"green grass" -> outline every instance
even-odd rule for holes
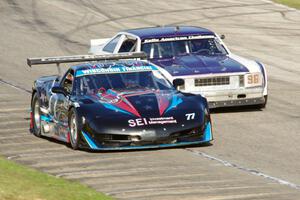
[[[274,0],[275,2],[287,5],[288,6],[293,7],[299,9],[300,9],[300,0]]]
[[[108,197],[103,194],[99,193],[88,187],[80,184],[76,182],[73,182],[42,173],[36,170],[32,169],[26,167],[0,157],[0,199],[3,200],[111,200],[112,198]]]

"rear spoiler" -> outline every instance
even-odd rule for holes
[[[147,55],[143,52],[134,52],[129,53],[122,53],[114,54],[94,55],[77,55],[69,56],[49,57],[29,58],[27,58],[27,63],[30,68],[32,65],[47,64],[56,64],[58,67],[60,63],[86,62],[91,61],[104,61],[111,60],[132,59],[146,59]]]

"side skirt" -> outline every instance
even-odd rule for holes
[[[56,122],[52,116],[48,115],[41,115],[41,135],[46,137],[53,138],[57,140],[69,143],[70,141],[69,129],[67,125],[59,122]]]

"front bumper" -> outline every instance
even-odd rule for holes
[[[148,142],[143,145],[140,145],[143,143],[139,143],[132,145],[133,144],[121,146],[116,146],[100,145],[99,142],[95,141],[91,136],[89,133],[82,131],[82,135],[87,144],[89,149],[96,150],[105,150],[103,151],[109,150],[107,151],[114,150],[124,150],[145,149],[149,149],[164,148],[180,146],[194,145],[204,143],[206,143],[213,140],[212,130],[210,121],[208,122],[206,126],[202,136],[198,138],[193,139],[193,140],[184,141],[172,140],[174,139],[168,140],[169,139],[158,141]]]
[[[243,99],[234,100],[218,101],[212,102],[208,102],[209,106],[209,108],[228,107],[240,106],[255,105],[264,104],[266,100],[265,99],[264,97],[258,97],[260,98]]]
[[[207,99],[209,106],[209,108],[228,107],[238,106],[255,105],[263,104],[265,103],[265,99],[263,93],[263,89],[262,87],[259,87],[255,88],[250,88],[230,89],[226,90],[210,91],[190,91],[190,92],[195,94],[199,94],[203,96]]]
[[[251,87],[247,82],[247,77],[248,73],[233,73],[229,74],[217,74],[201,75],[186,77],[176,77],[179,78],[184,78],[186,84],[179,89],[183,92],[197,94],[201,95],[207,99],[210,108],[236,106],[253,105],[264,104],[265,101],[263,97],[267,95],[266,85],[262,79],[260,83]],[[260,77],[262,78],[262,74]]]

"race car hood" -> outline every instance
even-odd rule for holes
[[[182,56],[177,56],[173,58],[163,59],[154,59],[150,61],[155,64],[165,69],[173,76],[181,76],[199,74],[222,73],[246,72],[249,70],[242,64],[233,59],[226,55],[209,56],[205,56],[192,54]]]
[[[109,90],[105,92],[83,97],[80,101],[80,105],[81,115],[85,117],[90,130],[97,133],[117,133],[119,134],[137,131],[148,130],[161,129],[165,128],[173,132],[176,130],[201,126],[204,116],[204,111],[206,104],[206,100],[200,96],[182,93],[175,91],[143,90],[133,91],[124,91],[120,92]]]

